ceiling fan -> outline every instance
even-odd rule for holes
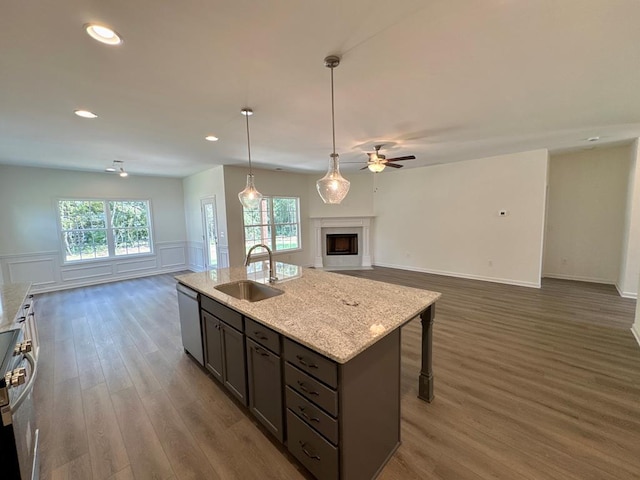
[[[360,170],[368,169],[373,172],[376,173],[382,172],[386,166],[394,168],[402,168],[403,164],[392,163],[400,161],[411,160],[417,158],[413,155],[405,156],[387,159],[386,156],[379,153],[380,149],[385,145],[383,144],[374,146],[375,152],[367,153],[368,156],[367,165]]]

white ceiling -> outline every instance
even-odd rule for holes
[[[623,142],[640,136],[640,26],[640,1],[628,0],[169,0],[5,0],[0,10],[0,163],[100,171],[117,159],[132,173],[184,176],[221,164],[247,164],[246,136],[241,107],[251,107],[251,153],[257,167],[298,171],[324,171],[331,151],[330,71],[322,61],[329,53],[343,56],[335,72],[337,149],[343,162],[366,161],[364,153],[377,143],[397,142],[386,156],[414,154],[418,158],[405,164],[412,167],[541,148],[557,151],[594,146],[586,138],[600,135],[598,146]],[[124,37],[124,45],[113,47],[95,42],[81,28],[86,22],[99,22],[113,27]],[[78,107],[96,112],[100,118],[86,121],[72,114]],[[221,139],[214,143],[203,140],[211,132]],[[343,171],[354,171],[362,165],[344,165]]]

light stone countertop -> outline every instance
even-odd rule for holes
[[[175,276],[179,282],[230,307],[299,343],[339,363],[345,363],[389,333],[411,320],[440,298],[441,293],[396,285],[280,263],[275,264],[277,275],[280,280],[271,286],[283,290],[284,294],[254,303],[234,298],[215,289],[217,285],[247,279],[267,284],[267,262],[256,262],[247,267],[235,267]]]
[[[30,283],[12,283],[0,285],[0,330],[6,330],[12,327],[18,327],[14,323],[17,315],[23,307],[26,298],[29,292],[31,285]]]

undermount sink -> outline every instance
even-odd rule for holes
[[[283,291],[269,286],[267,285],[247,280],[242,280],[240,281],[232,282],[216,286],[215,289],[219,291],[235,298],[252,302],[256,302],[277,296],[283,294]]]

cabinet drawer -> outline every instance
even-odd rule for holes
[[[331,360],[290,340],[285,337],[284,344],[285,359],[292,364],[332,387],[337,389],[337,383],[338,373],[337,364]]]
[[[334,480],[338,478],[339,470],[339,460],[337,448],[332,445],[316,432],[299,419],[295,414],[288,410],[287,413],[288,437],[288,450],[319,480]]]
[[[242,316],[241,314],[222,304],[204,295],[200,295],[201,308],[205,310],[240,331],[244,331],[243,327]]]
[[[323,435],[334,444],[338,445],[338,424],[337,420],[328,415],[320,409],[294,391],[291,387],[286,387],[286,406],[308,424]]]
[[[265,347],[280,356],[280,335],[276,332],[264,326],[259,323],[245,317],[245,333],[247,337],[252,339],[257,343]]]
[[[288,385],[301,395],[320,407],[332,416],[337,416],[338,406],[338,397],[337,392],[331,389],[298,369],[287,363],[285,366],[285,380]]]

